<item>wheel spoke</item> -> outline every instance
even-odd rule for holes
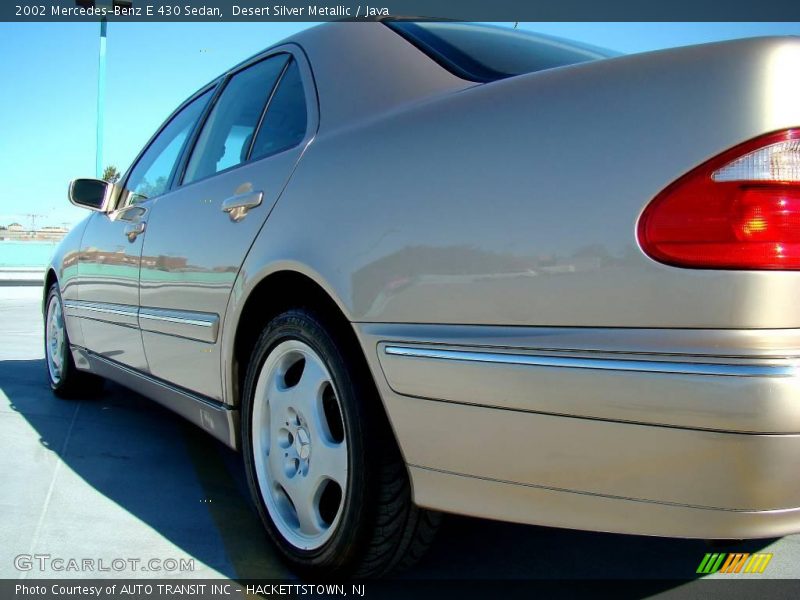
[[[313,360],[306,360],[301,377],[297,384],[289,389],[292,395],[292,401],[294,405],[302,410],[308,410],[317,404],[317,400],[325,383],[330,380],[330,377],[322,366]]]
[[[56,345],[52,352],[53,352],[52,356],[52,360],[54,365],[57,369],[61,369],[61,363],[62,363],[60,354],[59,347],[60,346]]]
[[[290,391],[281,385],[279,376],[273,376],[269,382],[265,392],[265,401],[268,402],[268,407],[271,417],[280,419],[290,402],[292,396]]]
[[[287,480],[283,488],[289,496],[294,507],[301,532],[310,536],[316,536],[323,532],[326,528],[319,515],[317,504],[318,498],[316,481],[307,476],[298,475]]]
[[[344,443],[333,443],[328,441],[323,438],[319,438],[314,442],[313,451],[310,462],[310,474],[318,478],[327,478],[333,480],[343,489],[345,488],[348,470],[347,457],[347,450]]]

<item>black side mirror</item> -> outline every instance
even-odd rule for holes
[[[106,212],[110,209],[112,195],[114,190],[114,185],[106,181],[95,179],[82,178],[73,180],[70,184],[69,189],[68,196],[71,203],[77,206],[100,212]]]

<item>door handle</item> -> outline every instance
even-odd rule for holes
[[[147,208],[144,206],[132,204],[118,209],[109,214],[109,218],[114,221],[140,222],[147,212]]]
[[[143,220],[129,225],[125,228],[124,232],[129,242],[134,242],[137,237],[144,232],[146,228],[146,224]]]
[[[241,194],[235,195],[224,200],[221,206],[222,211],[228,213],[232,221],[237,222],[243,219],[247,214],[249,210],[260,205],[263,198],[263,191],[252,191]]]

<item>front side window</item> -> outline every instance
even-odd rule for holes
[[[274,86],[289,58],[288,54],[280,54],[261,61],[233,75],[212,110],[199,136],[184,176],[183,184],[199,180],[242,163],[246,160],[255,131]]]
[[[211,89],[195,99],[183,108],[162,130],[142,155],[132,170],[127,180],[126,187],[130,194],[128,202],[133,203],[157,196],[167,191],[171,177],[184,145],[195,124],[200,117],[212,94]]]

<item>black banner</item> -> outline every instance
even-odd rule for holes
[[[343,0],[319,3],[312,0],[171,0],[12,0],[0,3],[0,21],[90,21],[105,18],[111,21],[208,21],[298,21],[363,20],[390,17],[421,17],[473,21],[538,21],[793,21],[800,20],[800,2],[792,0],[673,0],[658,2],[643,0]]]
[[[105,600],[217,600],[281,597],[304,598],[308,600],[345,598],[378,600],[412,598],[416,600],[452,598],[463,600],[494,598],[528,600],[532,597],[551,598],[614,598],[620,600],[657,596],[662,599],[800,598],[800,581],[767,579],[751,576],[726,579],[668,580],[478,580],[390,580],[347,582],[319,582],[256,580],[126,579],[74,579],[0,580],[0,597],[4,600],[80,600],[101,598]]]

